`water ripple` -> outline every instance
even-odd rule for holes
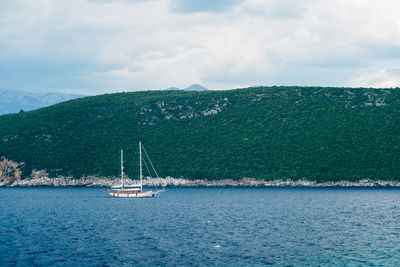
[[[169,189],[154,199],[121,199],[111,198],[100,189],[94,188],[0,188],[0,265],[46,265],[63,266],[68,265],[91,266],[95,265],[116,266],[147,265],[253,265],[332,266],[355,265],[400,265],[400,189],[368,189],[246,188],[203,188]]]

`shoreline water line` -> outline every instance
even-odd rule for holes
[[[289,179],[285,180],[281,179],[275,180],[259,180],[252,178],[244,178],[237,180],[230,179],[212,180],[201,179],[191,180],[183,178],[175,178],[171,177],[161,178],[152,178],[148,177],[143,180],[143,186],[148,187],[400,187],[400,181],[391,181],[364,179],[357,181],[351,181],[347,180],[320,182],[301,179],[303,180],[293,180]],[[10,182],[4,182],[0,183],[0,187],[34,187],[38,186],[61,187],[109,187],[116,184],[119,180],[116,178],[110,178],[90,176],[78,178],[66,177],[60,176],[55,178],[43,177],[35,179],[27,179],[17,180]],[[137,183],[137,180],[127,179],[128,184],[133,184]]]

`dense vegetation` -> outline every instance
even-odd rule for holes
[[[72,100],[34,111],[0,116],[0,155],[12,160],[25,163],[24,174],[29,176],[31,169],[47,169],[51,175],[72,175],[76,177],[83,175],[117,176],[119,172],[119,150],[123,148],[126,156],[125,171],[131,177],[137,177],[138,159],[138,140],[143,142],[161,176],[214,179],[252,177],[261,179],[302,178],[321,181],[346,179],[357,180],[365,178],[393,180],[400,180],[400,89],[390,89],[291,87],[261,87],[238,90],[194,92],[174,91],[155,91],[109,94]]]

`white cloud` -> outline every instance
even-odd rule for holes
[[[398,86],[398,76],[390,71],[400,64],[400,18],[396,15],[400,7],[400,2],[393,0],[342,0],[334,1],[314,0],[302,1],[254,0],[201,4],[195,1],[153,0],[134,1],[122,0],[73,0],[69,1],[15,0],[0,4],[0,87],[60,91],[66,88],[75,92],[90,93],[111,91],[160,89],[172,86],[185,87],[193,83],[200,83],[211,88],[226,88],[248,86],[257,84],[274,85],[315,85],[338,86],[364,84],[368,86]]]
[[[387,70],[382,69],[377,71],[376,70],[368,71],[354,78],[349,81],[348,85],[352,87],[364,87],[387,88],[393,88],[400,87],[400,75],[394,73]]]

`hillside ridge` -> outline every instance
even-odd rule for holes
[[[193,179],[239,179],[247,177],[266,180],[282,179],[322,181],[357,180],[363,179],[382,180],[400,180],[400,89],[305,87],[260,87],[254,88],[220,91],[154,91],[108,94],[75,99],[48,107],[28,112],[0,116],[0,155],[16,162],[23,162],[23,177],[30,177],[33,170],[45,170],[50,176],[63,175],[78,177],[90,175],[107,176],[119,176],[119,150],[124,149],[126,157],[125,170],[131,178],[137,177],[138,161],[137,142],[142,140],[160,175]]]
[[[72,94],[68,94],[48,92],[32,93],[34,92],[27,92],[19,90],[8,90],[0,88],[0,96],[1,94],[0,103],[0,115],[4,114],[15,113],[22,111],[28,111],[52,105],[54,104],[81,97],[84,97],[84,95]]]

